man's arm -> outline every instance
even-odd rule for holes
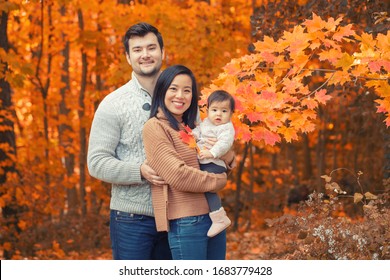
[[[87,160],[88,169],[91,176],[103,181],[110,183],[121,184],[126,185],[143,183],[142,182],[140,167],[140,163],[127,162],[120,160],[116,157],[116,149],[119,143],[121,131],[119,118],[116,113],[116,110],[112,104],[103,100],[96,112],[92,123],[89,141]]]

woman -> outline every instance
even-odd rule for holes
[[[168,237],[173,259],[225,259],[226,251],[226,230],[209,239],[206,234],[211,225],[208,206],[204,192],[215,192],[223,188],[227,181],[227,173],[215,174],[199,170],[199,166],[196,150],[186,143],[180,136],[180,131],[185,132],[185,125],[194,129],[198,111],[198,94],[195,77],[187,67],[180,65],[174,65],[163,71],[157,81],[153,96],[151,108],[151,117],[146,123],[143,130],[143,137],[148,164],[161,176],[168,185],[163,187],[152,186],[152,197],[157,227],[158,231],[168,231]],[[230,153],[230,160],[227,165],[231,166],[235,154]]]

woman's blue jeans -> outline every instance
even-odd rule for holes
[[[168,233],[168,239],[172,254],[173,260],[224,260],[226,257],[226,231],[224,231],[212,238],[207,237],[207,233],[211,225],[209,214],[206,215],[194,216],[182,218],[170,221],[170,230]]]
[[[111,210],[110,217],[110,234],[112,246],[113,259],[118,260],[163,260],[172,259],[170,251],[166,232],[157,232],[156,228],[155,219],[152,217],[128,213],[120,211]]]

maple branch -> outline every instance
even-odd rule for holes
[[[316,71],[325,72],[337,72],[337,70],[330,69],[314,68],[316,69],[306,68],[302,68],[300,72],[304,71],[305,70],[312,71],[312,72]],[[273,71],[274,69],[277,70],[290,70],[293,68],[281,67],[273,67],[259,66],[256,68],[260,69],[269,70]]]
[[[306,68],[302,68],[301,71],[307,70],[313,72],[317,71],[320,72],[324,72],[335,73],[339,70],[330,69],[316,68],[312,69]],[[259,66],[258,69],[269,70],[273,71],[274,69],[277,70],[290,70],[293,68],[281,67],[271,67]],[[363,76],[354,76],[351,74],[349,75],[352,77],[356,77],[357,79],[376,80],[389,80],[390,78],[386,77],[382,78],[375,78]],[[282,81],[284,79],[283,77]]]
[[[390,77],[380,78],[374,78],[362,76],[356,76],[356,79],[360,79],[371,80],[390,80]]]
[[[288,71],[287,72],[283,78],[276,84],[276,86],[280,85],[287,77],[289,74],[291,69],[293,68],[290,68],[286,69],[290,71]]]
[[[309,97],[317,92],[322,88],[328,83],[330,79],[332,79],[335,73],[335,70],[330,77],[320,86],[316,89],[314,90],[306,96],[301,98],[300,100],[299,98],[300,101],[306,98],[307,97]]]
[[[286,74],[276,86],[277,86],[284,81],[287,76],[289,75],[290,71],[293,68],[289,68]],[[298,74],[297,75],[301,74],[302,72],[307,70],[312,71],[312,70],[307,68],[301,67],[301,69],[300,69]],[[313,53],[312,53],[309,58],[305,65],[309,62],[313,55]]]

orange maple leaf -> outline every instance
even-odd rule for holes
[[[310,45],[308,41],[309,41],[309,34],[304,31],[303,27],[299,26],[295,26],[293,31],[292,33],[286,32],[284,33],[284,37],[289,43],[289,47],[287,48],[290,52],[291,57],[295,58],[296,56],[300,56],[303,54],[303,50],[307,48]]]
[[[180,137],[184,143],[188,145],[190,148],[194,148],[198,153],[199,151],[199,149],[196,143],[196,141],[193,135],[192,131],[190,127],[186,125],[185,127],[184,125],[184,130],[179,131]]]
[[[274,41],[274,39],[268,36],[264,36],[264,37],[263,41],[259,41],[255,43],[254,44],[256,50],[259,51],[267,52],[272,53],[276,51],[279,46],[279,44],[278,43]]]
[[[282,134],[287,142],[290,143],[291,143],[292,140],[297,140],[298,138],[297,132],[295,128],[291,128],[283,126],[284,127],[282,127],[278,129],[278,133]]]
[[[320,61],[328,60],[329,61],[333,64],[336,64],[337,60],[341,58],[342,54],[339,50],[333,49],[329,49],[331,50],[326,50],[319,53],[319,57]]]
[[[387,71],[389,71],[390,69],[390,62],[385,60],[375,60],[377,61],[372,61],[368,63],[368,65],[371,71],[376,72],[380,72],[382,67]]]
[[[312,20],[308,19],[303,23],[307,28],[308,32],[311,33],[324,29],[332,31],[335,30],[336,26],[341,22],[342,18],[343,17],[341,17],[336,20],[335,21],[332,17],[327,20],[329,21],[325,21],[319,16],[314,13],[312,13]]]
[[[246,124],[241,123],[236,129],[236,139],[239,139],[244,141],[245,142],[249,142],[251,139],[251,134],[250,127]]]
[[[326,90],[324,89],[323,89],[319,90],[319,91],[315,93],[315,98],[319,103],[326,104],[326,102],[330,100],[332,97],[330,95],[326,95]]]
[[[241,72],[240,61],[238,59],[234,59],[224,67],[224,70],[230,75],[236,75]]]
[[[267,63],[271,63],[275,62],[275,61],[277,57],[273,54],[269,52],[265,51],[261,53],[261,55]]]
[[[265,143],[266,144],[273,146],[276,142],[280,142],[281,140],[279,133],[273,132],[264,127],[255,127],[253,130],[252,136],[253,140],[258,141],[263,140]]]
[[[283,83],[285,86],[285,88],[286,92],[290,93],[294,93],[296,89],[300,87],[301,85],[302,84],[295,79],[292,79],[286,78]]]
[[[383,121],[385,122],[387,127],[389,127],[390,125],[390,116],[389,116]]]
[[[309,97],[309,98],[302,100],[301,104],[304,106],[305,106],[310,109],[314,109],[318,107],[318,103],[314,99]]]
[[[300,127],[300,130],[305,133],[314,131],[316,127],[314,123],[310,121],[306,121],[304,125]]]
[[[276,97],[277,96],[276,93],[268,90],[263,90],[262,89],[261,94],[262,99],[267,100],[274,100]]]
[[[280,119],[280,113],[274,112],[275,113],[271,113],[267,114],[266,118],[265,118],[264,122],[267,126],[269,130],[274,132],[275,131],[281,126],[282,126],[282,122]]]
[[[333,39],[336,41],[340,41],[345,37],[347,37],[355,34],[355,33],[352,29],[352,24],[348,24],[347,26],[343,26],[339,27],[335,33],[334,35],[333,33]]]
[[[375,102],[379,104],[377,107],[377,113],[384,113],[388,111],[389,111],[390,105],[390,101],[388,100],[376,99]]]
[[[312,33],[322,29],[325,28],[326,24],[326,23],[322,18],[318,16],[314,13],[312,13],[312,19],[306,19],[303,25],[306,26],[309,33]]]

